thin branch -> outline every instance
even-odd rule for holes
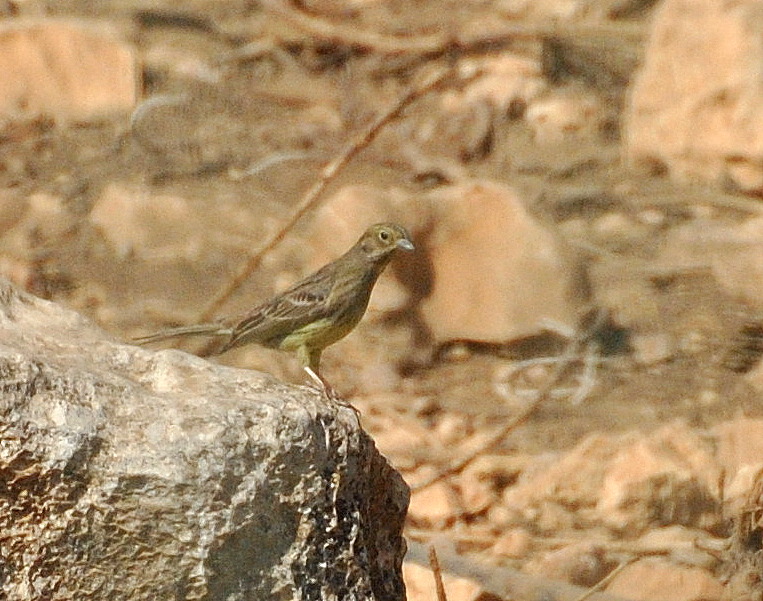
[[[391,107],[372,122],[332,160],[325,165],[316,183],[306,192],[297,208],[283,226],[271,236],[259,250],[246,261],[224,289],[212,300],[201,314],[199,321],[204,322],[211,320],[228,300],[240,287],[259,265],[265,255],[276,247],[306,213],[318,205],[321,195],[327,187],[356,155],[369,146],[383,128],[389,123],[400,116],[408,106],[421,97],[436,89],[454,76],[454,69],[446,68],[437,71],[429,76],[419,85],[412,88]],[[479,76],[479,71],[473,71],[459,80],[462,84],[471,81]]]
[[[429,545],[428,552],[429,563],[432,570],[436,588],[437,597],[437,601],[447,601],[447,598],[443,582],[442,575],[436,551],[434,545]]]
[[[500,598],[516,600],[545,599],[560,601],[578,601],[583,594],[589,593],[588,589],[539,575],[531,575],[512,568],[490,565],[441,548],[437,557],[443,572],[478,582],[485,592]],[[408,541],[408,552],[405,559],[425,567],[428,563],[426,546],[413,541]],[[625,598],[606,592],[593,591],[587,601],[625,601]]]
[[[613,579],[627,567],[640,558],[634,557],[622,562],[606,576],[588,590],[574,601],[586,601],[599,591],[603,590]]]
[[[363,49],[379,54],[393,55],[399,54],[442,55],[455,49],[467,52],[504,47],[517,39],[538,39],[544,37],[607,37],[618,40],[628,37],[638,39],[644,36],[644,26],[618,23],[590,26],[539,23],[535,24],[518,23],[502,24],[485,33],[483,26],[476,35],[469,27],[465,33],[455,32],[401,36],[384,34],[375,31],[342,24],[302,11],[286,0],[262,0],[261,4],[270,12],[283,18],[307,34],[330,42]]]
[[[549,376],[542,387],[538,391],[536,396],[526,407],[486,440],[479,448],[460,458],[444,469],[434,474],[429,478],[411,487],[411,491],[418,491],[461,471],[479,457],[502,441],[514,430],[528,421],[542,404],[553,397],[556,386],[567,376],[571,368],[578,364],[580,350],[586,346],[591,336],[601,324],[603,312],[599,312],[598,316],[582,331],[576,333],[559,359],[554,370]]]

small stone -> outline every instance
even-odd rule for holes
[[[675,353],[670,335],[666,333],[660,332],[656,333],[635,334],[631,339],[631,344],[634,350],[635,358],[638,363],[645,366],[654,365],[669,359]]]
[[[554,580],[558,580],[586,587],[591,587],[605,577],[612,566],[610,562],[606,560],[604,551],[601,547],[591,543],[577,543],[546,553],[540,558],[527,563],[524,568],[528,573],[540,575]]]
[[[527,556],[531,550],[533,541],[531,534],[524,528],[514,528],[503,534],[497,539],[492,548],[493,553],[500,556],[512,559],[520,559]]]
[[[455,501],[457,496],[454,490],[447,484],[443,482],[437,482],[425,488],[412,492],[408,513],[408,520],[419,527],[436,528],[441,528],[453,521],[460,512]]]
[[[536,140],[542,144],[551,144],[560,142],[566,138],[575,135],[587,134],[591,136],[597,133],[595,126],[600,120],[595,117],[602,112],[598,100],[591,94],[587,94],[576,91],[567,91],[550,94],[544,98],[534,100],[527,109],[526,118],[529,126],[534,132]]]
[[[472,516],[482,514],[491,506],[498,501],[498,494],[491,482],[485,479],[477,477],[474,472],[462,474],[458,481],[459,488],[461,493],[461,504],[465,513]]]
[[[444,413],[437,421],[435,428],[435,433],[444,446],[452,448],[462,442],[471,432],[469,421],[465,416],[453,413]]]

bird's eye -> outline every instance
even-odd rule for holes
[[[385,230],[382,230],[379,234],[379,238],[383,241],[385,242],[389,240],[390,236],[389,232]]]

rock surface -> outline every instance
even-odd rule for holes
[[[126,45],[103,34],[103,29],[90,28],[76,22],[48,21],[7,21],[0,29],[0,70],[3,74],[3,85],[0,91],[0,117],[24,115],[31,117],[43,115],[63,121],[91,119],[118,112],[130,112],[137,101],[138,69],[134,51]]]
[[[437,341],[468,340],[499,343],[539,333],[551,323],[573,326],[580,300],[578,275],[572,254],[565,251],[558,238],[527,211],[518,193],[508,187],[490,182],[474,181],[442,189],[433,197],[434,228],[425,243],[433,274],[432,292],[422,303],[422,316]]]
[[[505,491],[503,499],[506,505],[532,519],[535,527],[554,531],[567,521],[583,519],[603,524],[615,532],[639,533],[656,524],[679,524],[689,527],[706,527],[711,523],[719,502],[718,484],[721,471],[710,444],[680,421],[668,425],[645,438],[633,432],[620,435],[591,435],[566,454],[541,460],[521,477],[517,485]]]
[[[360,599],[397,601],[405,598],[400,571],[405,546],[400,533],[408,501],[407,487],[360,428],[352,410],[331,404],[310,391],[286,386],[255,372],[221,367],[177,351],[153,353],[114,342],[79,315],[20,292],[0,280],[0,533],[0,596],[10,601],[74,599],[101,600],[224,599],[228,600],[309,599]]]
[[[683,567],[672,565],[660,559],[646,559],[626,567],[607,588],[607,592],[625,596],[630,599],[646,601],[665,597],[666,591],[669,591],[669,599],[676,601],[700,601],[723,598],[724,589],[721,583],[704,570],[691,567]]]
[[[677,180],[730,181],[743,190],[756,193],[763,191],[763,148],[760,141],[763,110],[763,83],[758,76],[763,64],[760,42],[763,31],[761,4],[753,0],[725,4],[709,0],[668,0],[660,5],[654,16],[654,24],[643,66],[634,83],[630,103],[625,115],[626,131],[625,152],[630,161],[664,166]]]
[[[575,258],[553,233],[527,211],[518,192],[507,186],[484,180],[468,180],[461,183],[442,187],[422,198],[389,191],[383,192],[366,186],[345,189],[330,199],[316,212],[313,233],[308,243],[317,266],[351,244],[357,233],[374,221],[389,220],[418,225],[411,232],[417,248],[415,256],[403,257],[393,265],[393,271],[400,273],[399,283],[387,277],[377,285],[371,306],[372,310],[398,310],[407,305],[420,310],[422,322],[436,343],[460,340],[499,343],[542,332],[550,323],[573,326],[581,299],[581,284]],[[400,282],[404,282],[413,300],[406,302]]]
[[[763,244],[763,218],[755,217],[741,223],[727,224],[714,223],[708,219],[699,219],[694,223],[682,225],[675,228],[666,236],[659,263],[687,269],[709,268],[717,282],[726,292],[757,310],[763,310],[761,291],[763,287],[763,259],[759,252],[743,252],[745,248],[759,249]]]

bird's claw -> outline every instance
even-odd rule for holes
[[[314,384],[316,389],[328,400],[334,402],[340,406],[352,409],[358,419],[360,419],[359,411],[351,404],[347,401],[343,399],[341,395],[321,376],[316,371],[306,366],[304,369],[310,377]]]

